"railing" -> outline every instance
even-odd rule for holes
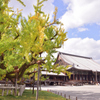
[[[11,95],[15,93],[15,91],[16,87],[11,84],[5,85],[6,84],[2,84],[1,86],[0,84],[0,88],[2,91],[2,96],[4,96],[4,91],[6,91],[6,95],[8,95],[8,92],[10,89]],[[18,85],[17,88],[18,92],[18,96],[22,96],[23,93],[25,89],[25,85]]]

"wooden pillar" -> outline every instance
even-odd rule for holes
[[[88,81],[88,73],[87,75],[87,83]]]
[[[85,75],[85,82],[87,79],[87,75]]]
[[[99,84],[100,82],[100,74],[99,76]]]
[[[79,77],[77,73],[77,80],[79,80]]]
[[[79,75],[79,81],[80,79],[80,73]]]
[[[79,81],[80,79],[80,73],[79,75]]]
[[[89,75],[88,73],[87,77],[88,83],[89,81]]]
[[[99,76],[99,84],[100,82],[100,74]]]
[[[64,81],[66,81],[66,76],[64,76]]]
[[[75,74],[73,72],[73,80],[75,80]]]
[[[91,81],[91,77],[90,76],[92,75],[89,75],[89,81]]]
[[[70,80],[73,80],[73,77],[72,79],[73,75],[71,75],[70,78]]]
[[[76,81],[77,79],[77,73],[75,79]]]
[[[95,75],[96,81],[97,84],[97,70],[96,73],[96,77]]]
[[[67,77],[65,75],[65,79],[67,82]]]
[[[83,83],[83,72],[82,74],[82,85]]]

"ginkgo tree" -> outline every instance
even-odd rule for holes
[[[8,7],[9,0],[0,0],[0,79],[8,78],[9,79],[14,83],[15,82],[16,74],[17,72],[17,79],[19,80],[23,77],[30,77],[36,72],[37,72],[39,67],[46,70],[51,71],[51,69],[56,72],[58,73],[62,71],[65,73],[66,72],[66,68],[61,66],[62,67],[57,67],[57,66],[52,64],[57,60],[54,58],[53,54],[56,53],[56,49],[60,48],[67,39],[66,38],[66,33],[64,29],[62,27],[61,29],[62,23],[57,20],[56,19],[57,8],[55,8],[54,17],[54,18],[53,22],[50,22],[49,17],[49,15],[47,15],[43,12],[41,10],[44,1],[48,1],[46,0],[37,0],[37,5],[34,5],[35,13],[36,14],[32,15],[30,14],[27,18],[23,17],[21,12],[19,11],[21,10],[17,10],[17,13],[13,13],[15,12],[11,9],[13,8]],[[18,0],[19,1],[24,5],[24,4],[22,1]],[[59,27],[56,26],[59,25]]]

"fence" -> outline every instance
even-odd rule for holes
[[[49,91],[58,95],[60,95],[65,98],[67,99],[65,100],[71,100],[71,96],[70,95],[68,96],[67,97],[65,93],[64,95],[64,93],[52,90],[46,90]],[[76,98],[75,96],[75,100],[78,100],[77,96]]]
[[[22,96],[23,93],[25,89],[25,85],[18,85],[17,88],[11,84],[5,85],[6,84],[2,84],[1,86],[0,84],[0,88],[2,91],[2,96],[4,96],[4,92],[6,91],[6,95],[8,95],[9,90],[11,94],[11,95],[15,93],[15,89],[19,90],[18,91],[18,96]]]

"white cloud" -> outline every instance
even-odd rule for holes
[[[87,28],[78,28],[79,33],[80,32],[87,31],[89,29]]]
[[[66,4],[70,2],[70,0],[69,0],[61,0]]]
[[[97,25],[100,25],[100,23],[97,23]]]
[[[21,9],[23,9],[22,14],[23,12],[23,16],[28,17],[26,16],[30,14],[30,13],[34,14],[34,11],[33,4],[37,5],[36,4],[36,0],[21,0],[25,2],[23,3],[27,6],[25,7],[16,0],[10,0],[9,6],[12,7],[13,7],[13,8],[15,12],[18,7],[19,11]]]
[[[28,17],[26,16],[30,14],[30,13],[34,14],[34,11],[33,4],[36,5],[37,4],[37,0],[22,0],[26,6],[27,7],[25,7],[16,0],[10,0],[9,7],[13,7],[13,8],[15,12],[18,7],[19,11],[21,9],[23,9],[22,14],[23,12],[23,16]],[[49,1],[45,1],[44,4],[43,8],[42,9],[46,14],[50,14],[50,19],[52,19],[52,17],[54,9],[54,5],[52,3],[55,1],[53,0],[47,0]]]
[[[53,4],[54,0],[49,0],[45,2],[44,1],[44,5],[42,9],[46,14],[50,14],[50,19],[52,19],[53,13],[55,9],[55,6]]]
[[[85,24],[98,23],[100,23],[100,12],[99,14],[100,10],[100,0],[63,0],[65,4],[66,3],[68,5],[66,13],[61,17],[61,21],[64,25],[64,28],[67,30],[71,28],[74,28],[82,26]]]
[[[100,63],[100,40],[97,40],[97,41],[93,39],[87,38],[82,39],[80,38],[70,38],[72,39],[67,39],[69,40],[64,43],[64,47],[63,47],[57,51],[59,51],[64,52],[72,54],[84,56],[88,57],[92,57],[93,59],[99,63]]]

